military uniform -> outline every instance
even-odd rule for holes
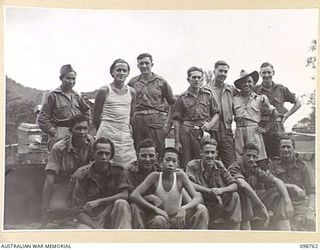
[[[263,84],[254,86],[254,91],[258,94],[267,96],[270,102],[276,109],[280,114],[276,121],[270,129],[270,130],[266,132],[263,136],[264,142],[268,157],[270,159],[274,156],[279,156],[280,138],[285,134],[285,130],[282,121],[283,116],[288,110],[284,106],[285,102],[295,103],[296,99],[295,94],[291,92],[288,88],[283,86],[279,84],[273,83],[270,89],[263,87]],[[260,127],[265,127],[270,120],[270,115],[266,112],[262,112],[261,117]]]
[[[182,147],[182,168],[185,169],[186,165],[190,160],[200,158],[200,146],[198,137],[199,133],[199,128],[201,128],[205,122],[210,120],[214,114],[218,112],[218,108],[210,90],[206,88],[201,88],[197,97],[191,92],[189,87],[188,90],[181,94],[175,104],[173,119],[179,121],[180,125],[180,132],[179,136]]]
[[[165,131],[164,126],[165,120],[163,114],[167,112],[165,108],[166,105],[165,100],[170,106],[174,103],[176,99],[173,94],[171,87],[164,78],[153,73],[152,72],[152,77],[147,83],[143,80],[141,75],[135,77],[130,80],[128,85],[136,90],[136,101],[135,114],[133,122],[133,134],[136,151],[139,151],[138,144],[144,139],[149,138],[153,140],[156,145],[156,150],[160,157],[162,157],[165,146]]]
[[[72,190],[72,199],[74,207],[80,206],[84,206],[86,202],[112,196],[117,194],[128,188],[128,182],[126,172],[122,167],[110,164],[106,173],[102,174],[95,173],[92,169],[93,162],[78,169],[73,175],[70,181],[70,186]],[[99,206],[95,208],[90,212],[83,212],[90,216],[96,225],[96,228],[126,229],[131,229],[131,214],[129,205],[126,200],[119,199],[114,202]]]
[[[223,83],[223,85],[221,89],[215,86],[213,81],[206,86],[212,91],[214,99],[215,99],[218,105],[219,113],[219,122],[217,122],[213,128],[212,137],[217,141],[218,145],[218,155],[221,160],[226,167],[230,166],[236,159],[235,150],[235,141],[233,137],[232,127],[231,126],[233,119],[233,114],[232,110],[233,104],[233,96],[237,94],[238,90],[234,86]]]
[[[196,159],[189,162],[186,168],[186,172],[190,180],[195,183],[204,187],[209,188],[219,188],[231,185],[232,184],[237,182],[231,175],[229,171],[225,168],[221,162],[215,160],[215,164],[212,166],[211,171],[207,172],[205,170],[201,159]],[[207,208],[209,212],[210,218],[209,226],[217,219],[222,218],[228,222],[236,223],[240,223],[242,219],[241,214],[241,205],[239,196],[237,192],[231,192],[229,193],[223,193],[221,197],[222,199],[223,205],[222,209],[219,208],[217,200],[213,198],[210,194],[206,193],[202,193],[204,204]]]
[[[267,156],[263,139],[262,135],[255,132],[255,129],[259,127],[259,123],[261,120],[261,112],[267,112],[272,114],[275,109],[269,102],[266,96],[262,95],[258,95],[254,92],[249,96],[249,100],[246,102],[244,98],[241,94],[234,96],[234,103],[233,105],[234,117],[236,124],[235,140],[236,156],[238,160],[242,157],[243,151],[244,146],[248,143],[252,143],[256,145],[259,149],[258,160],[262,160],[267,159]]]
[[[306,196],[298,197],[297,193],[291,188],[287,188],[295,211],[294,217],[291,219],[292,227],[294,228],[298,228],[309,225],[303,225],[305,218],[306,214],[310,212],[309,202],[307,196],[311,194],[315,194],[315,176],[302,160],[298,158],[294,158],[293,162],[289,166],[285,166],[279,157],[274,157],[269,165],[270,172],[275,176],[282,180],[286,184],[295,184],[306,192]]]

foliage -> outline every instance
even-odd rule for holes
[[[17,132],[18,128],[22,122],[29,123],[35,123],[36,119],[36,113],[34,113],[34,109],[37,105],[41,103],[43,91],[25,87],[22,85],[7,77],[6,78],[6,129],[5,144],[13,144],[18,142]]]

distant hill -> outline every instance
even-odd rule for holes
[[[46,91],[40,90],[34,88],[26,87],[12,79],[6,76],[6,98],[10,100],[11,98],[15,98],[17,102],[21,102],[19,103],[33,101],[36,103],[41,104],[42,97],[43,95]]]
[[[6,76],[6,129],[5,144],[12,144],[17,143],[17,132],[18,128],[22,122],[29,123],[36,123],[36,114],[34,111],[36,105],[41,104],[43,94],[47,91],[38,90],[33,88],[26,87],[10,78]]]

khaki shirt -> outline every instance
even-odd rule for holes
[[[174,106],[174,112],[173,119],[177,120],[182,122],[187,121],[195,122],[199,127],[206,121],[210,119],[216,113],[218,113],[218,107],[216,102],[210,90],[205,88],[201,88],[198,97],[191,93],[189,87],[188,90],[181,94],[178,99]]]
[[[38,118],[38,123],[41,130],[46,133],[50,134],[49,131],[52,127],[62,126],[63,127],[70,127],[69,121],[74,117],[81,114],[85,115],[90,119],[90,111],[89,107],[78,93],[72,90],[70,98],[61,91],[61,86],[50,93],[49,94],[44,104],[43,105]]]
[[[172,90],[170,86],[164,78],[153,73],[152,77],[149,81],[145,83],[142,79],[141,74],[131,79],[128,84],[131,87],[135,89],[136,93],[136,111],[148,110],[152,109],[157,110],[162,112],[166,112],[165,106],[166,106],[165,99],[169,105],[173,104],[176,100],[173,94]]]
[[[237,161],[230,165],[228,169],[233,177],[236,179],[241,178],[248,182],[254,190],[259,190],[262,183],[264,184],[271,185],[273,184],[274,180],[275,177],[271,174],[265,171],[258,168],[251,168],[245,167],[242,161],[243,160],[237,160]]]
[[[122,192],[123,190],[128,188],[127,172],[122,167],[110,164],[107,171],[102,175],[94,172],[92,169],[94,162],[90,163],[90,164],[83,166],[76,171],[72,176],[70,183],[70,188],[73,188],[72,192],[73,206],[84,205],[88,201],[96,200],[97,199],[112,196]],[[102,206],[105,208],[105,205]]]
[[[91,135],[87,135],[87,139],[85,143],[82,147],[78,148],[74,148],[72,144],[72,136],[69,136],[54,144],[49,155],[48,162],[46,166],[45,171],[51,170],[55,172],[58,176],[61,181],[68,180],[73,173],[76,169],[89,163],[91,159],[92,151],[92,145],[94,140]]]
[[[315,194],[315,177],[311,172],[311,171],[300,158],[295,158],[292,164],[288,167],[284,165],[279,157],[273,157],[272,162],[269,166],[270,172],[275,176],[282,180],[284,183],[293,184],[297,185],[305,191],[307,195],[311,194]]]
[[[234,118],[236,123],[244,119],[252,121],[258,123],[261,121],[261,113],[264,112],[271,114],[272,114],[275,109],[275,107],[270,104],[268,99],[266,96],[262,95],[257,95],[257,94],[253,92],[249,98],[249,100],[246,104],[244,97],[243,98],[240,94],[234,97],[233,110],[235,118]]]
[[[206,85],[206,87],[210,89],[212,91],[214,99],[215,99],[218,105],[218,107],[220,111],[220,122],[224,123],[226,129],[231,129],[231,125],[233,120],[233,113],[232,109],[233,105],[233,96],[237,94],[239,92],[238,91],[234,86],[230,85],[224,83],[222,87],[221,97],[219,100],[219,95],[215,90],[214,85],[214,81]],[[217,122],[214,127],[213,130],[218,130],[219,128],[219,122]]]
[[[288,88],[283,86],[279,84],[273,83],[272,87],[270,89],[264,88],[262,84],[261,85],[257,85],[254,87],[254,91],[259,95],[264,95],[268,98],[270,103],[275,107],[280,114],[285,114],[288,110],[284,107],[284,103],[286,102],[295,103],[296,99],[295,94],[291,92]],[[262,112],[263,120],[267,120],[263,118],[265,117],[269,117],[271,115],[266,112]]]

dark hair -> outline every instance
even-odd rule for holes
[[[282,135],[279,140],[279,145],[281,142],[281,140],[291,140],[293,148],[295,149],[295,141],[290,135],[286,134],[284,135]]]
[[[222,65],[223,66],[227,66],[229,70],[230,66],[223,60],[218,60],[215,64],[215,70],[218,66]]]
[[[201,140],[200,143],[200,147],[202,150],[204,146],[208,145],[212,145],[217,146],[217,141],[215,139],[211,138],[205,138]]]
[[[163,155],[163,159],[166,153],[175,153],[178,157],[179,159],[179,152],[173,147],[166,147],[164,150]]]
[[[148,138],[141,140],[139,143],[139,149],[144,148],[156,147],[155,143],[151,140],[153,139]]]
[[[273,70],[274,68],[272,64],[268,62],[265,62],[261,64],[260,69],[266,67],[270,66]]]
[[[70,124],[70,128],[72,128],[77,124],[81,122],[86,121],[88,124],[89,126],[89,118],[86,116],[81,114],[81,115],[74,116],[70,121],[69,124]]]
[[[140,60],[147,57],[150,58],[151,62],[153,62],[153,60],[152,56],[148,53],[143,53],[139,55],[138,54],[137,60]]]
[[[203,76],[203,70],[202,69],[195,66],[193,66],[189,68],[187,72],[188,77],[190,77],[191,73],[195,71],[201,72]]]
[[[248,143],[244,146],[243,151],[252,150],[258,151],[256,152],[259,153],[259,149],[255,144],[251,143]]]
[[[101,137],[94,141],[94,142],[92,146],[92,150],[94,154],[95,153],[97,149],[97,144],[109,144],[111,148],[111,156],[110,160],[111,159],[114,157],[115,151],[115,147],[113,142],[109,138]]]
[[[128,70],[130,73],[130,67],[128,63],[124,60],[119,58],[120,59],[116,59],[112,64],[110,68],[110,73],[112,76],[113,78],[113,74],[112,73],[114,69],[118,63],[124,63],[128,66]]]

